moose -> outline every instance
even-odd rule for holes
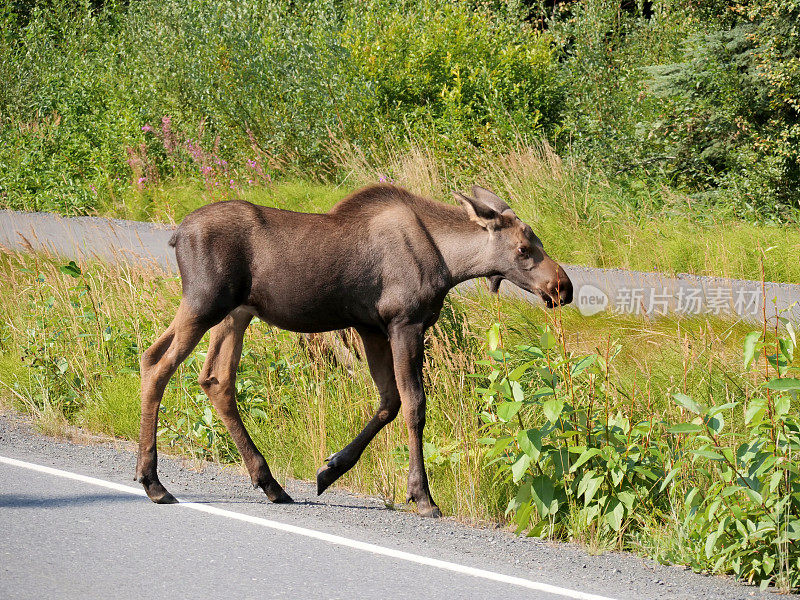
[[[435,517],[442,515],[431,494],[423,460],[423,433],[427,400],[423,385],[424,332],[436,322],[448,291],[464,280],[487,276],[495,293],[503,279],[539,296],[549,308],[572,301],[572,283],[564,271],[545,251],[541,241],[498,195],[474,185],[471,196],[453,192],[461,207],[426,199],[393,185],[375,185],[356,191],[324,214],[309,214],[258,206],[241,200],[205,205],[185,217],[168,243],[174,248],[182,280],[182,299],[170,326],[141,356],[141,422],[136,477],[154,503],[178,502],[158,479],[156,433],[160,402],[168,380],[210,329],[209,349],[199,377],[200,384],[234,440],[256,488],[260,488],[273,503],[293,502],[274,476],[243,425],[236,403],[235,380],[246,328],[254,316],[277,327],[303,334],[354,328],[362,340],[368,367],[379,393],[379,407],[364,428],[345,448],[329,457],[317,472],[317,493],[321,493],[356,464],[369,442],[402,410],[408,428],[409,466],[407,494],[422,516]]]

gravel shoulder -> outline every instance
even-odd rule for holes
[[[726,599],[775,598],[774,594],[726,578],[697,575],[683,567],[661,565],[651,560],[613,551],[595,557],[577,545],[522,538],[500,529],[470,527],[451,518],[427,520],[406,509],[391,510],[381,500],[334,489],[317,498],[313,483],[295,480],[286,481],[287,490],[297,502],[293,505],[274,505],[249,485],[249,480],[238,466],[223,466],[161,455],[159,465],[162,481],[180,500],[207,503],[224,509],[317,530],[387,547],[572,589],[624,599],[660,598],[677,599]],[[52,438],[36,433],[25,416],[7,412],[0,415],[0,455],[131,485],[136,457],[131,443],[79,433],[70,441]],[[16,478],[42,479],[38,474],[15,473],[10,479],[6,467],[6,483],[0,471],[0,529],[11,533],[22,515],[30,521],[23,539],[6,535],[0,545],[0,558],[5,554],[5,566],[0,566],[0,597],[35,597],[10,594],[14,582],[8,557],[29,556],[31,566],[42,550],[41,541],[49,538],[38,528],[61,522],[57,500],[37,501],[42,491],[22,495],[8,483]],[[100,497],[95,503],[111,512],[104,519],[127,517],[116,551],[122,561],[141,559],[141,546],[132,537],[141,532],[153,539],[151,519],[162,519],[169,508],[152,505],[148,500],[132,497],[118,502],[96,489],[84,488],[70,492],[84,498]],[[471,584],[462,589],[463,582],[415,567],[396,562],[382,565],[396,579],[413,582],[426,578],[426,597],[438,597],[438,584],[457,594],[442,597],[484,597],[488,591],[497,595],[509,593],[508,586],[468,578]],[[191,534],[216,555],[268,558],[286,549],[270,546],[272,537],[260,532],[227,532],[216,539],[203,529]],[[304,573],[323,572],[344,550],[299,540]],[[328,580],[340,590],[350,589],[349,595],[341,596],[332,589],[324,593],[306,594],[305,577],[290,577],[279,595],[259,585],[251,589],[258,597],[280,597],[287,590],[315,597],[353,597],[357,589],[328,573]],[[69,562],[71,553],[94,547],[79,535],[59,556]],[[369,559],[363,555],[349,555],[346,570],[359,570]],[[304,560],[318,555],[319,566]],[[178,540],[171,540],[179,553],[183,551]],[[79,553],[70,559],[83,566]],[[190,576],[175,572],[176,581]],[[86,526],[84,535],[92,535],[92,526]],[[549,598],[544,593],[530,597]],[[45,570],[36,581],[47,577]],[[140,527],[134,519],[144,519]],[[173,526],[169,518],[164,527]],[[528,592],[517,589],[515,595]]]

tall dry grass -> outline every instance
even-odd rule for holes
[[[694,210],[687,198],[665,188],[656,192],[631,182],[625,187],[577,161],[563,158],[545,141],[534,142],[520,139],[505,151],[482,152],[474,149],[458,166],[446,170],[427,147],[408,140],[393,144],[378,156],[368,155],[356,147],[345,143],[337,144],[337,159],[341,171],[346,173],[343,194],[349,189],[381,181],[392,182],[428,197],[452,203],[449,190],[468,189],[474,182],[488,187],[507,199],[518,215],[532,226],[550,254],[565,263],[594,267],[621,268],[670,274],[685,273],[754,280],[761,280],[763,262],[764,275],[768,281],[800,283],[800,236],[797,227],[786,225],[776,226],[748,223],[710,211]]]

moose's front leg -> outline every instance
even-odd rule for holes
[[[409,456],[410,460],[407,492],[408,499],[416,502],[420,515],[430,517],[441,517],[441,511],[432,498],[424,465],[423,454],[423,431],[425,423],[426,400],[423,382],[422,370],[424,357],[424,326],[420,324],[402,324],[390,328],[390,340],[393,357],[395,376],[401,399],[403,413],[408,428],[409,442]]]

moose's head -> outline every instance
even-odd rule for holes
[[[565,272],[545,251],[541,241],[534,233],[529,225],[520,220],[506,202],[492,192],[479,186],[472,186],[472,197],[458,192],[453,192],[471,219],[486,231],[487,241],[482,262],[487,268],[492,291],[496,293],[502,280],[506,279],[523,289],[540,296],[548,307],[571,303],[573,295],[572,283]]]

